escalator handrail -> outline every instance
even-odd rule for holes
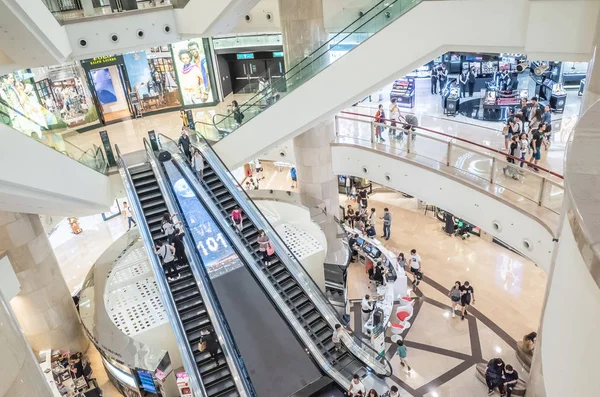
[[[185,227],[185,232],[183,236],[187,253],[188,260],[190,261],[190,268],[193,274],[197,285],[204,287],[205,293],[200,289],[202,295],[205,302],[205,306],[211,320],[216,318],[212,325],[215,330],[215,333],[223,338],[224,342],[220,342],[222,351],[228,364],[233,363],[229,368],[233,378],[241,397],[256,397],[257,395],[236,343],[232,335],[231,330],[221,305],[216,297],[217,295],[211,282],[203,262],[202,258],[197,249],[189,249],[196,246],[192,239],[189,226],[182,216],[177,218]],[[179,207],[177,200],[171,189],[167,186],[165,182],[168,178],[164,174],[153,151],[150,148],[151,163],[158,171],[160,180],[161,190],[164,189],[166,195],[165,202],[170,212],[182,214],[174,210]],[[143,140],[145,148],[148,150],[151,146],[144,136]],[[241,379],[241,383],[237,381]]]
[[[118,145],[115,144],[115,151],[117,155],[117,162],[131,206],[138,220],[138,229],[147,252],[149,259],[161,297],[161,300],[169,317],[172,319],[171,323],[176,340],[180,351],[184,366],[189,375],[190,385],[194,396],[203,397],[208,397],[201,380],[200,374],[188,341],[172,295],[163,272],[163,268],[158,257],[154,252],[154,240],[145,219],[143,210],[127,165],[121,154]]]
[[[254,275],[258,282],[265,292],[273,301],[281,313],[287,320],[292,329],[298,336],[317,362],[323,371],[326,373],[340,385],[346,388],[351,379],[344,377],[341,372],[332,366],[328,360],[317,347],[317,344],[323,345],[323,342],[316,342],[314,332],[312,338],[308,335],[309,330],[304,329],[303,325],[299,321],[294,314],[291,314],[290,308],[283,299],[279,292],[272,284],[269,279],[256,264],[256,260],[252,253],[241,239],[239,235],[232,230],[231,226],[220,214],[221,212],[218,206],[212,201],[210,196],[215,196],[209,189],[204,189],[194,176],[186,160],[175,159],[175,163],[188,182],[188,184],[194,191],[198,199],[204,204],[212,218],[218,225],[231,243],[234,250]],[[174,155],[185,159],[185,156],[179,152]],[[181,166],[180,162],[186,164]]]
[[[330,325],[333,330],[336,323],[344,323],[339,317],[337,311],[324,295],[310,274],[306,271],[293,251],[288,248],[283,239],[271,224],[242,187],[235,179],[220,157],[208,143],[206,139],[199,134],[195,134],[202,139],[210,154],[214,156],[219,163],[220,167],[212,167],[216,173],[248,216],[252,216],[252,211],[258,215],[251,220],[259,229],[263,229],[268,234],[275,247],[276,252],[284,252],[279,257],[290,273],[296,280],[300,286],[305,285],[304,280],[298,280],[301,273],[309,282],[309,290],[303,287],[308,296]],[[353,335],[349,335],[353,342],[346,345],[355,357],[360,358],[364,362],[360,355],[356,353],[357,349],[366,347],[378,356],[378,352],[371,346]],[[392,372],[392,365],[383,354],[382,360],[385,370],[383,374],[377,371],[378,376],[390,376]],[[159,133],[159,137],[169,140],[178,147],[175,142],[169,137]],[[251,212],[245,207],[245,203],[250,206]],[[371,369],[375,370],[374,366],[367,363]]]
[[[255,106],[258,103],[271,91],[275,92],[274,88],[283,81],[284,83],[295,76],[331,50],[324,51],[314,59],[307,63],[305,61],[311,58],[315,54],[331,43],[336,43],[334,46],[341,43],[352,34],[359,30],[397,2],[401,2],[403,0],[381,0],[376,4],[356,19],[349,24],[339,32],[329,39],[308,55],[299,61],[274,82],[268,83],[266,87],[247,100],[240,106],[240,110],[245,107]],[[227,115],[215,114],[213,117],[213,125],[219,130],[218,124],[233,116],[234,113]],[[363,23],[360,26],[352,28],[355,23],[360,20],[367,17],[370,13],[382,4],[384,5],[384,8],[372,15]],[[214,120],[217,115],[224,117],[221,121],[215,123]],[[339,36],[346,34],[346,36],[340,39]],[[294,74],[288,74],[294,70]],[[345,31],[350,28],[350,32]],[[304,65],[299,69],[300,65]]]

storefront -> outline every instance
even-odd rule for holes
[[[141,51],[119,55],[107,56],[81,61],[85,73],[101,123],[107,123],[159,112],[169,111],[183,106],[190,107],[211,106],[217,103],[214,93],[214,81],[210,59],[205,55],[209,50],[206,40],[199,39],[185,41]]]
[[[38,68],[32,70],[35,80],[35,85],[40,102],[45,110],[44,115],[47,126],[51,129],[72,128],[92,124],[98,122],[98,116],[88,88],[83,70],[77,62],[61,65]]]

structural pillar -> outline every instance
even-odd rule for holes
[[[0,364],[0,397],[23,396],[27,396],[52,397],[53,395],[49,385],[33,353],[20,329],[9,304],[4,298],[4,294],[0,290],[0,350],[2,353],[2,364]]]
[[[86,352],[89,342],[83,332],[75,306],[38,215],[4,212],[0,212],[0,250],[6,250],[9,261],[20,283],[20,292],[12,299],[10,303],[26,338],[34,352],[49,349],[62,349],[74,352]]]
[[[337,184],[337,177],[333,174],[330,144],[336,137],[332,120],[318,125],[295,138],[294,145],[299,190],[302,195],[316,198],[325,202],[329,213],[338,214],[339,198]],[[327,41],[328,37],[324,25],[322,0],[279,0],[280,19],[283,37],[283,46],[286,65],[286,71],[289,71],[303,59]],[[320,65],[329,63],[328,53],[317,59],[311,59],[310,66],[301,64],[303,77],[319,71]],[[292,78],[287,83],[289,88],[296,81]],[[289,74],[295,74],[298,69],[294,70]]]
[[[586,83],[580,111],[580,116],[594,103],[600,99],[600,26],[597,24],[600,23],[600,16],[599,16],[596,27],[595,40],[595,46],[592,58],[589,63],[586,78]]]

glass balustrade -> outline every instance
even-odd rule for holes
[[[85,151],[65,140],[60,133],[53,132],[30,117],[15,109],[5,102],[0,99],[0,123],[12,128],[17,133],[21,133],[50,148],[55,150],[96,171],[104,174],[107,172],[108,166],[103,153],[99,148],[95,146]]]
[[[509,192],[513,194],[508,200],[521,202],[525,199],[557,214],[559,214],[564,194],[563,179],[550,172],[525,161],[522,168],[519,159],[510,160],[505,154],[479,144],[418,127],[413,130],[409,138],[402,125],[392,128],[392,134],[387,134],[391,126],[373,122],[373,117],[369,115],[360,116],[355,114],[340,114],[335,121],[337,142],[376,148],[381,151],[413,160],[458,178],[501,196]],[[384,133],[385,141],[381,140],[376,132],[380,127],[385,127]]]

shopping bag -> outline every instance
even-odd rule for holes
[[[200,341],[198,344],[198,351],[201,352],[205,351],[207,346],[207,345],[206,341]]]
[[[269,243],[267,243],[266,250],[268,256],[270,256],[274,254],[274,250],[273,246]]]

